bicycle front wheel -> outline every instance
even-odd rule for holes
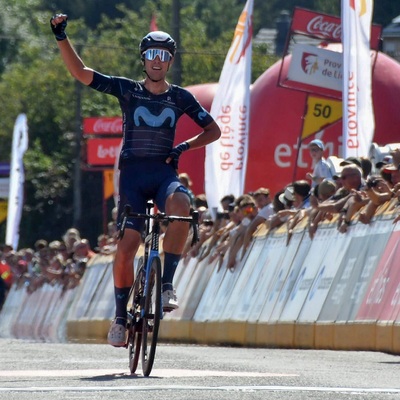
[[[143,291],[144,289],[142,283],[144,280],[144,276],[145,272],[143,268],[143,260],[141,257],[137,270],[136,279],[130,293],[130,298],[129,302],[130,306],[130,310],[128,311],[129,329],[128,347],[129,353],[129,367],[132,374],[136,371],[138,365],[141,348],[142,338],[142,328],[140,316],[141,300],[143,297]]]
[[[151,263],[149,281],[148,281],[145,295],[144,316],[142,322],[142,367],[144,376],[149,376],[154,362],[161,315],[161,262],[159,257],[154,257]]]

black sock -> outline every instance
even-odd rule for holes
[[[114,287],[115,298],[116,308],[116,322],[117,324],[126,325],[127,311],[127,305],[129,298],[130,287],[122,288],[120,288]]]
[[[164,257],[164,270],[162,280],[163,287],[162,288],[163,291],[168,290],[173,290],[173,286],[172,284],[174,275],[179,262],[181,257],[181,255],[174,254],[165,252]]]

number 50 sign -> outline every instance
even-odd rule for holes
[[[338,121],[342,118],[342,102],[339,100],[330,99],[326,98],[313,96],[309,95],[307,98],[306,110],[305,111],[301,138],[304,139],[310,136],[332,124]]]

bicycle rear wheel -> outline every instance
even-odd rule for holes
[[[151,263],[150,270],[150,275],[146,290],[145,297],[144,313],[142,329],[142,368],[144,376],[149,376],[154,362],[161,314],[161,262],[159,257],[154,257]]]
[[[139,261],[136,275],[136,279],[130,293],[130,297],[129,302],[131,305],[128,315],[130,321],[128,343],[129,359],[129,367],[132,374],[136,371],[138,365],[141,348],[142,336],[142,322],[140,318],[140,303],[143,296],[143,291],[144,289],[142,283],[144,280],[144,276],[145,272],[143,268],[143,261],[142,257]]]

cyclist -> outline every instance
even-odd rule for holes
[[[173,62],[176,49],[176,44],[169,34],[159,31],[150,33],[143,37],[139,47],[145,75],[143,80],[137,81],[121,77],[104,75],[86,66],[74,49],[65,32],[68,17],[64,14],[57,14],[51,18],[50,24],[65,64],[72,76],[82,83],[98,91],[115,96],[119,101],[123,118],[123,144],[119,160],[120,177],[119,188],[119,212],[118,223],[121,224],[121,213],[125,204],[130,204],[134,212],[145,212],[147,199],[153,199],[159,209],[170,215],[188,216],[190,212],[190,200],[187,189],[180,183],[177,173],[179,157],[183,151],[202,147],[218,139],[221,134],[219,127],[211,116],[188,91],[167,81],[166,75]],[[113,268],[113,274],[115,291],[116,313],[108,334],[108,343],[119,348],[125,345],[126,331],[127,303],[130,289],[134,279],[133,264],[136,253],[141,242],[141,235],[144,221],[133,218],[127,222],[124,238],[118,242]],[[164,252],[163,293],[163,305],[166,312],[178,308],[176,296],[172,285],[173,277],[187,238],[189,228],[186,222],[174,222],[168,226],[163,243]],[[174,147],[174,138],[177,121],[185,113],[202,128],[203,132]]]

